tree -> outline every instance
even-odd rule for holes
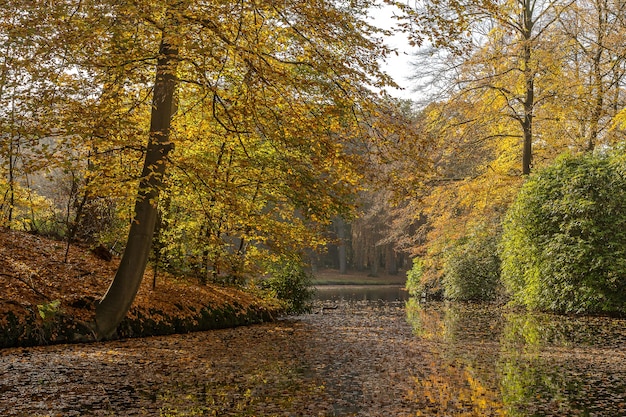
[[[399,206],[393,224],[398,223],[395,241],[401,242],[413,255],[422,259],[420,279],[425,289],[432,289],[434,296],[439,296],[445,271],[451,269],[446,266],[450,261],[449,253],[459,253],[459,257],[463,257],[462,248],[485,242],[497,241],[499,225],[507,208],[513,200],[522,180],[519,174],[516,143],[518,139],[501,134],[507,122],[492,120],[487,124],[465,122],[491,112],[492,101],[477,101],[467,102],[433,103],[421,111],[416,118],[416,128],[427,145],[425,153],[430,157],[429,172],[421,175],[421,181],[411,181],[404,183],[403,178],[415,178],[418,172],[401,177],[401,186],[410,199]],[[412,155],[409,143],[405,154]],[[487,140],[482,138],[497,138],[497,140]]]
[[[376,31],[363,19],[370,2],[297,1],[286,3],[264,2],[213,3],[171,2],[161,5],[147,1],[130,4],[84,2],[54,17],[74,19],[82,31],[63,34],[74,43],[68,52],[83,79],[98,80],[102,93],[94,108],[110,99],[107,90],[121,92],[123,97],[135,97],[122,105],[129,106],[128,114],[145,107],[142,102],[145,91],[152,94],[151,120],[134,216],[121,266],[96,312],[97,332],[101,338],[110,335],[131,304],[144,272],[156,219],[158,197],[168,173],[167,166],[174,155],[173,146],[184,130],[184,115],[208,108],[218,130],[235,139],[241,152],[250,160],[247,145],[264,143],[281,158],[283,185],[279,192],[304,219],[319,221],[341,210],[358,176],[349,178],[360,157],[346,146],[357,146],[366,132],[359,128],[365,114],[376,112],[377,96],[367,87],[383,88],[391,81],[378,70],[377,59],[388,50],[369,36]],[[156,77],[151,89],[148,84],[149,66],[156,61]],[[92,119],[105,135],[113,130],[109,124],[98,124]],[[90,133],[97,149],[107,141]],[[106,51],[102,59],[86,60],[88,53],[95,54]],[[135,137],[122,146],[139,148]],[[311,199],[305,194],[312,191],[325,198]],[[180,117],[172,118],[175,102],[179,107]],[[85,31],[86,21],[91,23],[92,37]]]
[[[428,41],[418,54],[415,76],[431,102],[421,108],[417,128],[428,145],[431,173],[413,182],[413,192],[405,184],[401,189],[414,200],[405,204],[415,209],[402,214],[406,219],[420,219],[422,226],[413,235],[399,239],[410,244],[413,253],[423,258],[422,279],[432,284],[441,281],[447,260],[445,255],[471,236],[476,227],[496,230],[519,188],[532,169],[548,165],[564,150],[590,151],[597,147],[612,146],[621,136],[620,115],[614,111],[623,107],[623,58],[615,54],[624,34],[623,21],[619,17],[622,4],[581,1],[515,1],[495,3],[469,1],[405,2],[392,2],[406,13],[401,19],[408,34],[417,43]]]
[[[536,151],[533,147],[538,125],[551,116],[542,109],[554,98],[554,80],[558,78],[548,57],[554,58],[556,49],[548,34],[566,4],[555,2],[514,1],[496,4],[480,2],[451,0],[442,2],[422,2],[411,5],[392,2],[405,12],[404,28],[417,44],[426,39],[431,43],[419,52],[415,77],[424,83],[432,101],[422,108],[417,120],[417,129],[427,145],[430,172],[417,177],[410,195],[417,200],[408,206],[416,207],[416,213],[403,212],[420,224],[413,238],[407,237],[400,240],[412,243],[411,253],[423,258],[422,279],[426,287],[440,289],[447,258],[446,253],[454,250],[477,229],[495,230],[521,182],[519,176],[529,174]],[[549,151],[550,139],[539,132],[540,162]],[[494,234],[488,239],[498,239]]]
[[[611,127],[617,112],[624,106],[623,87],[624,77],[626,73],[624,57],[619,51],[626,35],[626,27],[620,18],[624,13],[625,4],[601,0],[579,0],[559,17],[558,31],[565,54],[562,65],[566,81],[560,90],[559,103],[568,110],[558,123],[571,126],[571,130],[561,128],[571,139],[571,144],[580,150],[593,151],[598,145],[614,143],[619,140],[619,132]]]
[[[445,87],[446,99],[459,100],[471,102],[481,95],[486,96],[482,99],[494,102],[493,110],[515,121],[520,129],[509,126],[503,134],[521,138],[521,171],[523,175],[529,174],[532,167],[534,132],[539,105],[554,96],[555,88],[552,82],[557,76],[551,63],[557,53],[557,45],[550,42],[549,31],[571,2],[524,0],[508,1],[498,4],[470,0],[466,1],[451,0],[442,2],[425,2],[419,7],[399,5],[416,24],[414,37],[427,37],[433,45],[433,49],[425,48],[420,64],[440,72],[419,73],[426,82],[448,81]],[[467,120],[467,123],[481,123],[483,117]],[[436,61],[435,65],[430,65],[432,60]]]
[[[156,78],[154,84],[149,138],[135,208],[135,214],[130,229],[125,250],[114,279],[106,293],[96,308],[96,332],[101,337],[109,337],[130,308],[142,280],[149,256],[158,213],[157,206],[158,197],[164,183],[168,155],[172,148],[170,137],[171,121],[175,111],[176,72],[179,56],[176,35],[172,34],[178,24],[168,10],[161,32],[161,38],[156,68]]]
[[[52,37],[51,28],[43,27],[35,37],[29,30],[44,18],[45,13],[29,2],[18,2],[0,12],[0,49],[2,53],[0,60],[0,148],[0,171],[3,177],[0,181],[1,201],[0,225],[14,227],[20,223],[34,231],[37,227],[27,213],[35,211],[32,183],[34,174],[39,171],[56,166],[62,153],[67,151],[65,139],[58,132],[58,121],[54,109],[58,108],[63,95],[69,91],[62,84],[56,81],[61,77],[63,70],[54,50],[36,41],[36,36],[43,38]]]

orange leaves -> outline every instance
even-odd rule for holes
[[[89,323],[93,322],[95,303],[105,291],[119,261],[106,262],[92,255],[88,249],[72,246],[68,263],[63,262],[64,245],[60,242],[24,233],[4,230],[0,232],[0,315],[0,324],[4,337],[0,337],[0,343],[36,343],[69,341],[76,337],[91,338]],[[156,323],[164,328],[170,325],[173,332],[175,321],[199,328],[202,309],[220,312],[214,320],[227,318],[232,323],[242,323],[259,320],[262,315],[277,311],[280,307],[270,300],[264,300],[234,288],[208,285],[202,286],[168,274],[160,273],[156,291],[151,288],[152,271],[148,270],[128,319],[142,323]]]

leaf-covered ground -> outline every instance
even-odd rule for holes
[[[91,344],[7,349],[0,351],[0,415],[13,416],[407,416],[626,416],[626,331],[621,320],[568,318],[558,321],[501,312],[497,309],[473,307],[422,309],[406,314],[404,303],[360,302],[318,304],[314,313],[273,323],[197,333]]]
[[[413,361],[419,362],[423,356],[405,342],[410,333],[406,324],[397,314],[386,314],[388,309],[368,310],[338,308],[307,316],[299,320],[285,320],[275,323],[198,333],[95,344],[10,349],[0,350],[0,373],[3,377],[0,386],[0,416],[139,415],[161,416],[188,415],[300,415],[307,416],[330,415],[410,415],[411,403],[406,394],[406,369],[402,366]],[[390,339],[390,333],[399,326],[403,329]]]
[[[75,333],[77,338],[89,339],[92,335],[89,329],[94,320],[95,304],[104,294],[116,271],[119,259],[115,257],[108,262],[98,257],[88,249],[74,245],[70,247],[68,258],[65,262],[66,243],[39,236],[0,228],[0,346],[10,346],[16,340],[23,344],[41,344],[70,340]],[[202,286],[162,273],[158,273],[156,289],[152,290],[153,276],[152,271],[148,270],[128,316],[127,333],[132,331],[141,334],[138,323],[150,321],[154,328],[163,322],[162,333],[172,333],[167,326],[174,319],[181,323],[196,324],[200,311],[208,306],[216,311],[230,308],[231,315],[245,314],[249,311],[270,312],[277,310],[278,306],[237,289],[215,285]]]

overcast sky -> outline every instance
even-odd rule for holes
[[[412,70],[410,63],[413,58],[412,55],[415,51],[408,43],[405,35],[399,34],[384,40],[389,46],[397,48],[398,52],[398,56],[391,54],[382,65],[383,70],[393,77],[393,78],[398,85],[404,88],[404,90],[395,90],[389,92],[398,98],[410,99],[417,99],[417,93],[411,91],[412,83],[407,79]],[[397,23],[393,16],[394,7],[386,6],[377,10],[371,15],[374,25],[383,28],[391,28]]]

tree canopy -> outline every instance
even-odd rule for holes
[[[590,153],[613,148],[624,140],[623,109],[626,105],[625,86],[626,63],[622,47],[626,34],[623,4],[593,0],[557,1],[517,1],[491,2],[451,1],[389,2],[398,8],[398,21],[415,43],[422,45],[416,55],[413,75],[421,100],[415,119],[415,127],[429,160],[429,170],[421,171],[405,163],[403,175],[394,177],[394,187],[411,196],[393,224],[413,226],[391,232],[415,255],[422,258],[421,278],[426,287],[439,289],[447,271],[453,270],[451,253],[466,245],[480,246],[484,240],[500,239],[502,221],[522,185],[533,171],[551,165],[561,153]],[[408,155],[412,146],[407,143],[405,148]]]
[[[422,279],[440,281],[445,273],[464,268],[450,253],[461,256],[478,241],[492,248],[500,237],[502,221],[523,183],[533,171],[548,166],[563,152],[588,153],[611,149],[624,139],[626,57],[621,46],[626,38],[623,3],[597,0],[517,0],[498,2],[458,0],[408,2],[391,0],[194,1],[184,0],[119,2],[115,0],[39,2],[17,0],[0,12],[0,136],[0,225],[59,235],[69,243],[78,239],[125,254],[111,288],[98,307],[98,333],[108,337],[130,304],[147,263],[207,280],[242,283],[249,275],[263,276],[274,261],[291,262],[327,245],[332,222],[341,243],[350,240],[356,248],[353,262],[374,272],[383,262],[388,270],[397,270],[398,251],[422,257]],[[380,68],[381,59],[394,52],[384,41],[394,30],[376,28],[369,17],[384,5],[397,10],[398,27],[418,49],[414,71],[422,102],[409,103],[391,98],[384,90],[395,83]]]
[[[380,39],[384,33],[365,19],[373,1],[319,1],[158,2],[66,1],[47,3],[17,2],[2,15],[4,60],[0,98],[7,105],[2,115],[3,135],[10,139],[2,148],[5,197],[3,223],[13,227],[21,223],[32,229],[44,229],[45,211],[55,212],[56,204],[45,205],[35,216],[28,180],[44,181],[46,172],[59,181],[61,171],[73,179],[66,196],[39,196],[68,200],[63,235],[69,236],[94,218],[108,222],[106,230],[93,231],[90,238],[112,244],[131,226],[122,263],[112,287],[99,306],[100,334],[107,336],[128,307],[146,264],[153,232],[158,225],[157,258],[172,267],[196,271],[205,276],[235,276],[255,268],[259,257],[301,252],[303,247],[315,247],[323,242],[318,228],[337,214],[350,212],[368,160],[366,147],[387,141],[386,120],[398,119],[389,99],[381,91],[394,82],[379,69],[379,60],[391,51]],[[114,296],[117,282],[125,283]]]

